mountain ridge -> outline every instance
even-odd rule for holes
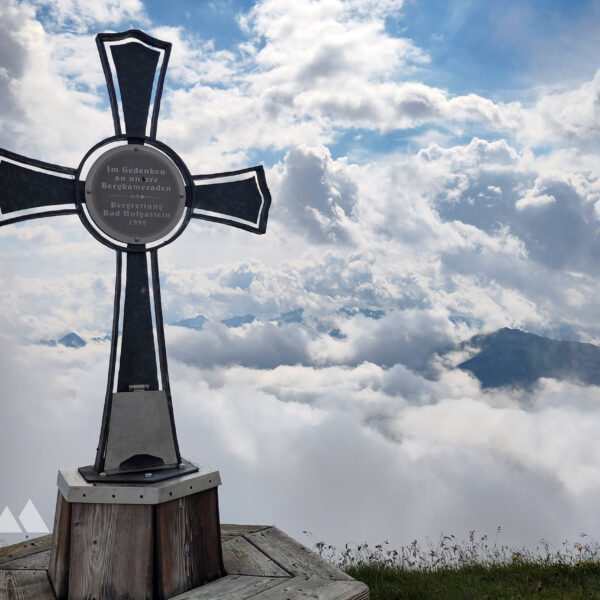
[[[472,372],[480,381],[483,388],[495,388],[505,386],[532,388],[540,378],[546,377],[590,385],[600,385],[600,347],[589,343],[556,340],[516,329],[504,328],[493,333],[478,335],[461,346],[470,345],[480,348],[478,354],[458,365],[458,368]]]

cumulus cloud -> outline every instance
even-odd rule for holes
[[[259,369],[274,368],[281,364],[295,364],[307,361],[306,346],[306,334],[302,329],[289,327],[282,329],[270,323],[258,322],[242,328],[229,328],[221,324],[206,324],[201,332],[175,330],[168,333],[169,340],[173,348],[172,354],[176,358],[197,367],[208,367],[217,365],[240,364]]]
[[[598,224],[595,207],[599,195],[595,174],[582,170],[548,170],[527,153],[519,154],[504,141],[491,143],[481,140],[473,140],[469,145],[445,150],[434,145],[419,154],[436,176],[446,169],[445,181],[435,192],[435,204],[441,216],[446,220],[459,220],[489,233],[500,230],[504,227],[523,242],[528,255],[533,259],[550,268],[589,271],[595,272],[599,248],[596,231]]]
[[[516,131],[522,128],[523,108],[519,102],[504,104],[473,94],[458,96],[418,81],[419,73],[427,64],[429,57],[409,39],[390,35],[385,26],[385,17],[397,15],[401,3],[394,2],[382,3],[377,10],[366,9],[364,4],[353,2],[298,2],[292,7],[277,0],[266,0],[256,4],[240,21],[250,40],[239,45],[237,54],[213,50],[210,45],[183,35],[180,30],[164,28],[160,31],[176,39],[180,47],[174,69],[174,77],[190,85],[165,98],[165,123],[161,130],[195,168],[217,170],[242,166],[250,148],[285,150],[305,144],[311,146],[331,144],[345,128],[360,128],[380,133],[417,127],[427,124],[450,130],[454,135],[469,124],[486,131]]]
[[[193,86],[199,83],[222,86],[231,83],[236,73],[235,54],[228,50],[216,50],[212,40],[204,40],[187,32],[183,27],[158,26],[151,29],[151,34],[159,39],[168,40],[172,45],[167,74],[169,79],[179,86]]]
[[[266,238],[280,249],[275,253],[258,250],[260,239],[252,249],[253,258],[216,267],[190,267],[181,269],[174,263],[164,286],[172,319],[188,318],[200,313],[216,320],[247,312],[267,320],[298,307],[305,309],[303,320],[325,334],[313,351],[323,353],[323,360],[373,360],[389,364],[402,354],[402,332],[422,318],[432,332],[432,342],[421,345],[427,355],[436,343],[439,348],[480,331],[490,331],[505,326],[518,327],[544,334],[571,331],[570,335],[593,341],[599,335],[592,316],[598,312],[594,304],[597,245],[596,226],[597,183],[587,166],[565,165],[558,171],[554,164],[512,147],[507,141],[473,140],[468,144],[446,148],[433,144],[415,155],[397,155],[359,166],[344,159],[333,160],[325,148],[292,148],[270,179],[275,201],[270,228],[277,232]],[[382,323],[368,322],[371,331],[365,336],[337,312],[343,308],[382,308],[390,313]],[[390,344],[381,343],[377,360],[372,358],[378,343],[369,339],[390,339]],[[335,340],[328,335],[334,329],[347,338]],[[412,366],[425,364],[416,353]],[[297,257],[290,256],[295,247],[302,253]],[[230,244],[226,236],[219,238],[224,246]]]
[[[311,241],[337,243],[348,242],[353,235],[352,229],[357,229],[352,213],[357,201],[357,187],[351,177],[351,170],[345,160],[333,161],[327,149],[302,146],[291,150],[286,156],[278,192],[281,202],[275,209],[275,216],[283,219],[291,230],[297,232],[301,230]]]
[[[114,26],[133,21],[143,23],[148,23],[144,5],[140,0],[98,0],[91,3],[80,0],[33,0],[34,5],[46,10],[44,14],[46,27],[59,29],[68,28],[80,32],[86,32],[88,28],[95,25]]]
[[[551,144],[557,146],[564,144],[581,144],[585,147],[591,145],[597,148],[598,132],[598,127],[600,76],[600,70],[595,73],[592,81],[587,81],[580,85],[571,87],[560,86],[542,92],[534,106],[529,109],[523,122],[525,126],[520,137],[524,142],[533,145]]]
[[[5,46],[3,74],[0,78],[6,87],[1,100],[11,109],[2,111],[2,146],[50,162],[66,162],[68,166],[76,166],[85,151],[87,147],[111,133],[110,116],[105,109],[98,110],[99,99],[95,93],[103,78],[94,43],[90,36],[72,32],[48,33],[43,27],[31,5],[5,0],[0,7],[4,26],[10,29],[3,38]],[[74,130],[79,132],[78,136],[73,135]]]
[[[28,33],[28,28],[34,15],[33,10],[27,5],[19,5],[6,1],[0,4],[1,27],[0,46],[1,50],[0,69],[0,109],[6,121],[20,117],[19,107],[11,95],[11,82],[19,79],[25,72],[27,56],[22,40]]]

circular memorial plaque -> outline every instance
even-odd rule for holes
[[[101,155],[91,167],[85,183],[85,202],[91,218],[96,226],[109,237],[120,242],[130,244],[145,244],[163,238],[176,228],[185,209],[185,185],[179,170],[169,157],[152,147],[135,144],[130,144],[110,149]]]

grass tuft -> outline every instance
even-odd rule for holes
[[[581,534],[579,541],[572,543],[565,541],[558,549],[542,539],[534,551],[497,544],[501,530],[498,526],[494,542],[490,543],[486,535],[478,537],[471,531],[467,539],[459,541],[452,535],[442,535],[435,545],[429,541],[424,546],[416,541],[397,549],[391,549],[387,541],[375,546],[364,544],[347,544],[341,550],[320,541],[314,544],[315,551],[356,579],[369,585],[371,600],[450,600],[559,599],[563,600],[600,599],[600,544],[585,534]]]

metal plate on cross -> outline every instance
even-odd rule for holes
[[[185,188],[182,176],[171,159],[156,149],[146,145],[130,144],[110,149],[102,154],[92,165],[85,183],[86,205],[93,223],[104,233],[115,240],[130,244],[145,244],[163,238],[176,228],[182,217],[185,207]]]

